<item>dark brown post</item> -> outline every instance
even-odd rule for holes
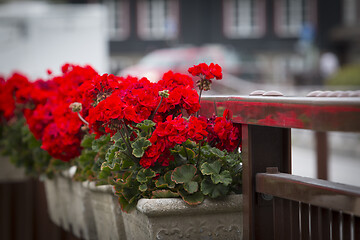
[[[244,218],[244,239],[273,239],[274,234],[273,229],[274,224],[273,215],[273,202],[269,196],[262,195],[255,192],[255,181],[256,173],[261,173],[266,172],[266,167],[278,167],[280,172],[291,173],[291,133],[290,129],[250,125],[242,124],[242,131],[243,176]]]
[[[322,132],[316,131],[318,132],[315,132],[316,145],[317,165],[317,177],[320,179],[327,180],[328,178],[328,147],[327,134],[326,132]]]

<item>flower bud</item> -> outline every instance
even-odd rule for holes
[[[164,91],[159,91],[159,96],[163,97],[164,98],[168,98],[169,96],[169,90],[162,90]]]
[[[70,109],[74,112],[81,112],[82,110],[82,104],[78,102],[73,102],[75,103],[71,103],[69,106]]]

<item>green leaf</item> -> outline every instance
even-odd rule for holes
[[[214,154],[216,156],[220,158],[224,157],[225,155],[224,151],[221,151],[220,149],[213,147],[211,149],[210,147],[210,152]]]
[[[216,198],[221,196],[225,196],[227,193],[229,188],[226,186],[222,184],[214,184],[211,180],[207,179],[204,179],[201,184],[201,192],[205,195],[207,195],[211,197],[212,198]]]
[[[111,138],[112,141],[116,141],[120,139],[122,139],[121,136],[120,132],[116,132]]]
[[[212,163],[208,163],[206,162],[201,165],[200,169],[203,174],[206,175],[218,174],[220,171],[221,167],[221,163],[218,161],[216,161]]]
[[[179,194],[175,192],[170,191],[172,190],[168,190],[162,189],[164,190],[156,190],[152,192],[152,198],[174,198],[179,197]]]
[[[119,172],[121,171],[120,164],[118,163],[110,164],[106,162],[104,162],[101,166],[100,172],[99,173],[99,177],[100,179],[104,179],[111,175],[113,171],[114,172]]]
[[[140,137],[140,138],[133,142],[131,145],[133,149],[133,152],[132,152],[135,157],[140,158],[143,156],[145,151],[147,147],[151,146],[151,142],[145,138],[144,137]]]
[[[126,212],[129,212],[135,209],[136,207],[137,201],[134,201],[130,203],[131,202],[127,201],[123,195],[119,193],[115,194],[118,196],[118,200],[122,210]]]
[[[144,192],[148,189],[147,184],[142,184],[139,186],[139,190],[142,192]]]
[[[99,138],[100,139],[95,139],[92,143],[92,150],[96,152],[100,151],[102,147],[104,147],[110,140],[110,134],[106,135],[104,135]]]
[[[211,175],[211,178],[212,180],[215,184],[222,183],[227,186],[232,183],[232,178],[230,172],[227,170],[222,171],[220,174],[215,174]]]
[[[151,179],[155,177],[156,175],[155,171],[154,171],[149,168],[147,169],[143,169],[139,170],[139,171],[136,178],[138,182],[142,183],[146,183],[147,182]]]
[[[194,181],[189,181],[191,182],[188,182],[184,184],[184,188],[187,192],[191,194],[197,192],[198,190],[198,183]]]
[[[86,134],[83,138],[81,144],[82,147],[87,148],[92,148],[92,143],[95,139],[95,134]]]
[[[128,171],[128,172],[123,173],[122,176],[117,178],[114,184],[116,192],[117,191],[123,191],[121,190],[125,187],[137,186],[135,185],[139,183],[133,179],[133,172]]]
[[[183,165],[174,169],[171,176],[171,180],[178,184],[181,183],[187,183],[191,181],[195,175],[197,170],[195,166],[188,164],[187,165]]]
[[[185,191],[179,191],[179,193],[182,198],[187,204],[192,205],[197,205],[203,202],[204,198],[204,196],[201,192],[197,192],[193,194],[189,194]]]
[[[194,151],[192,149],[184,147],[182,147],[179,153],[182,158],[186,160],[190,161],[195,158],[195,154],[196,155]]]
[[[137,124],[135,127],[145,131],[149,131],[149,129],[150,129],[156,125],[156,123],[150,120],[145,120],[142,122]]]
[[[164,176],[161,176],[156,180],[155,185],[158,188],[174,188],[175,186],[175,182],[171,180],[171,177],[172,171],[168,171]]]

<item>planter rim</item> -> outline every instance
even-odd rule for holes
[[[96,192],[100,192],[113,193],[113,186],[111,185],[104,185],[96,186],[96,183],[94,182],[88,182],[88,184],[83,184],[83,186],[87,187],[92,191]]]
[[[221,212],[242,212],[243,200],[242,194],[233,194],[220,199],[205,199],[204,202],[199,205],[193,206],[187,204],[180,198],[170,198],[148,199],[140,199],[137,204],[137,210],[142,213],[148,216],[154,216],[186,214],[205,214]]]

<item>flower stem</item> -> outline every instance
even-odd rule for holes
[[[184,149],[187,161],[188,163],[189,161],[189,159],[187,151],[184,145],[185,144],[182,144],[183,148]]]
[[[198,156],[198,160],[197,165],[198,167],[200,162],[201,148],[201,142],[200,140],[199,145],[198,152],[199,150]]]
[[[199,96],[199,105],[201,101],[201,97],[203,89],[201,88],[200,87]],[[199,115],[200,108],[196,113],[196,117],[200,116]]]
[[[81,121],[87,125],[88,127],[89,125],[89,123],[81,116],[79,112],[77,112],[77,114]]]
[[[132,148],[130,144],[127,140],[123,133],[122,134],[121,128],[119,131],[120,135],[124,142],[127,148],[128,152],[128,153],[131,157],[132,159],[137,161],[137,160],[132,154]]]
[[[159,108],[162,102],[164,97],[162,95],[159,103],[157,107],[154,112],[153,112],[149,118],[149,120],[154,120],[152,119],[156,116],[155,115]]]

